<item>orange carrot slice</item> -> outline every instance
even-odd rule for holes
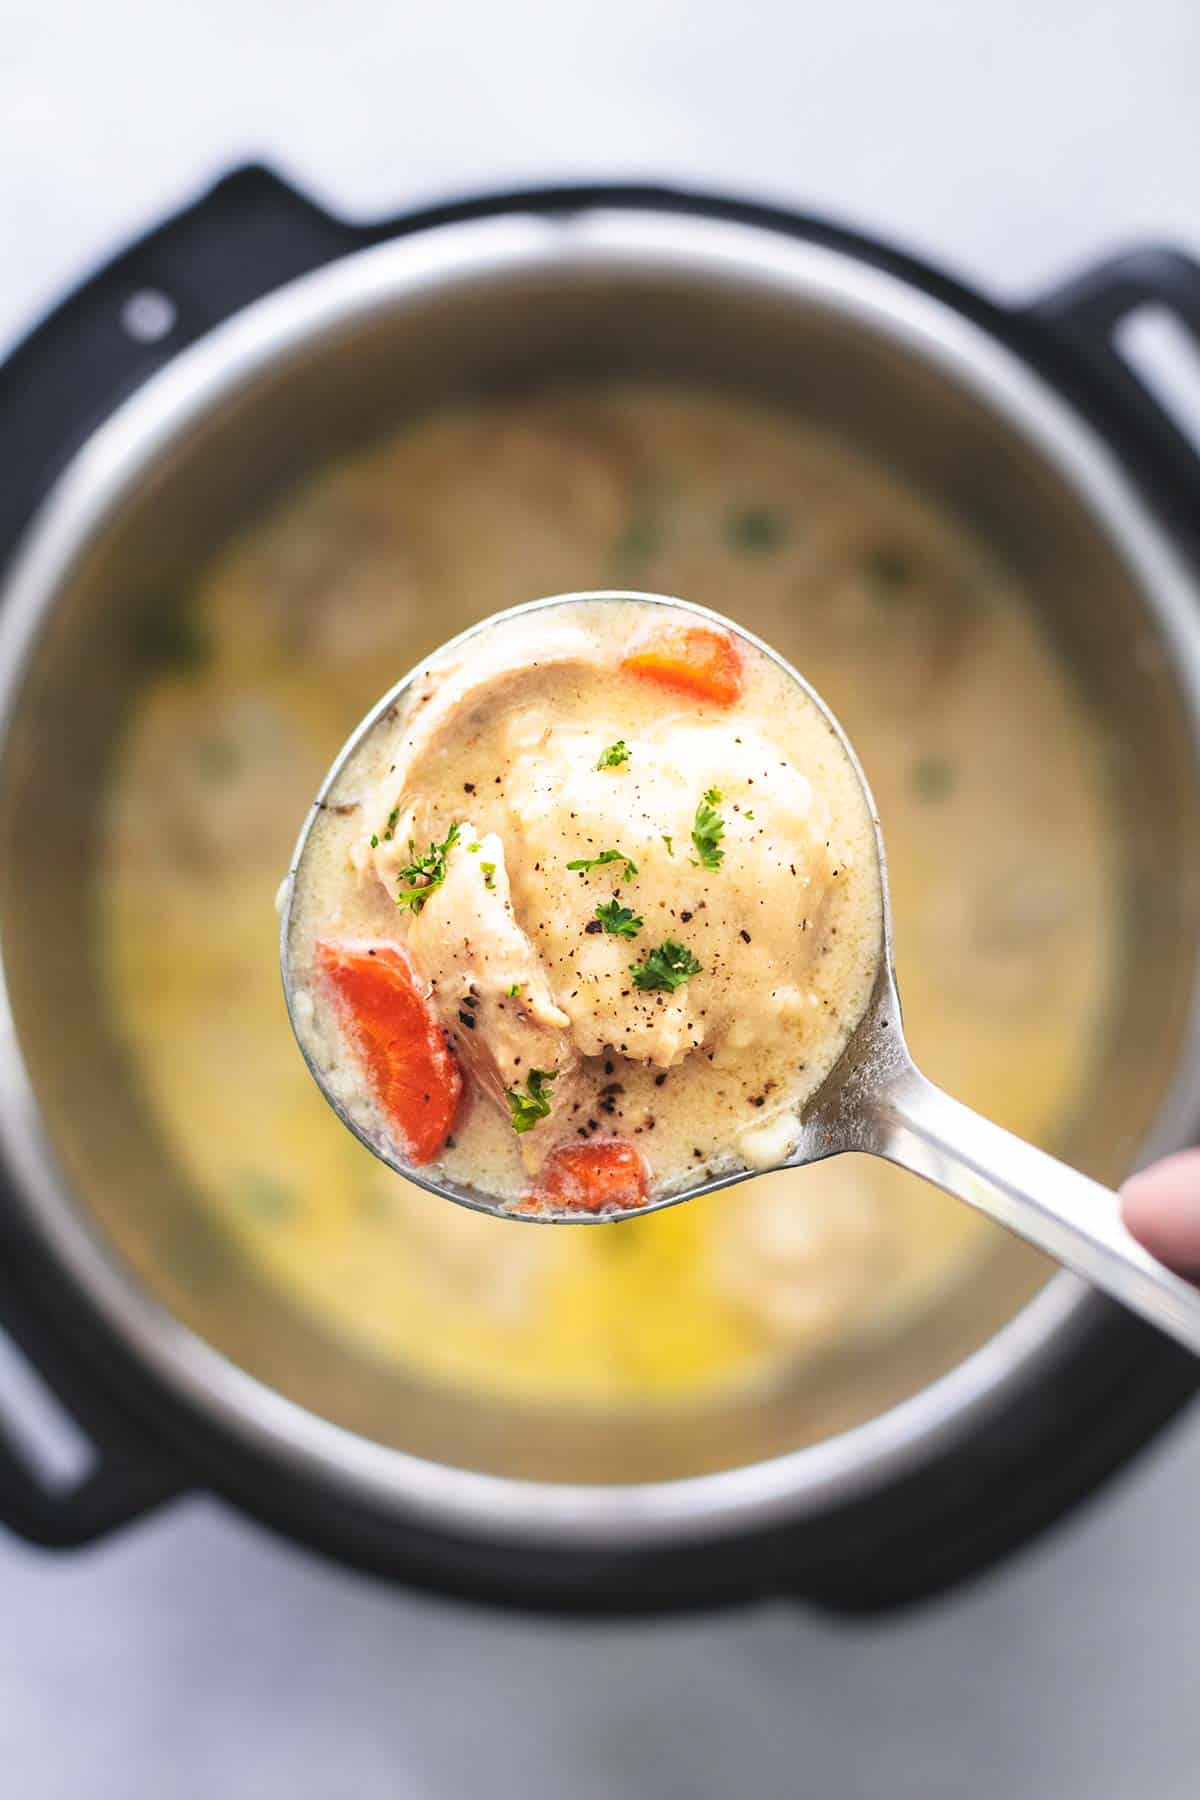
[[[361,1056],[374,1096],[398,1130],[404,1152],[415,1166],[428,1162],[441,1150],[452,1127],[462,1097],[463,1081],[459,1066],[428,1003],[421,992],[409,958],[399,947],[387,944],[369,946],[321,942],[317,947],[317,955],[341,1002],[350,1039]]]
[[[622,668],[720,706],[730,706],[740,697],[742,682],[741,655],[733,639],[727,633],[710,627],[666,623],[655,628],[623,661]]]
[[[642,1205],[646,1198],[646,1172],[642,1159],[632,1144],[621,1139],[562,1146],[550,1155],[528,1204],[533,1211],[573,1211],[595,1213],[611,1210],[625,1210]]]

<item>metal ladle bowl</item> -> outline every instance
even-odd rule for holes
[[[528,603],[482,621],[444,647],[448,652],[503,621],[583,601],[631,600],[688,612],[750,643],[786,673],[824,716],[859,781],[874,825],[883,902],[878,969],[871,996],[836,1065],[802,1110],[798,1140],[789,1155],[771,1170],[730,1167],[616,1213],[519,1212],[497,1196],[398,1160],[392,1146],[364,1129],[329,1085],[326,1072],[313,1060],[297,1022],[291,949],[297,879],[315,824],[348,762],[385,717],[390,724],[417,676],[430,668],[428,658],[382,698],[342,746],[303,825],[281,895],[281,963],[289,1016],[311,1072],[337,1116],[373,1153],[407,1179],[444,1199],[509,1220],[538,1223],[604,1224],[642,1216],[777,1169],[802,1167],[847,1152],[869,1153],[916,1173],[1002,1224],[1200,1355],[1200,1292],[1157,1261],[1126,1230],[1116,1193],[977,1114],[928,1081],[916,1068],[905,1041],[895,972],[885,846],[871,789],[844,730],[820,696],[788,662],[750,632],[714,611],[675,599],[627,590],[563,595]]]

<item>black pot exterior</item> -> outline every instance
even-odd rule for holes
[[[559,1611],[626,1612],[709,1606],[786,1593],[846,1611],[868,1611],[919,1600],[985,1568],[1087,1497],[1174,1416],[1196,1389],[1200,1371],[1188,1355],[1098,1296],[1047,1372],[935,1459],[880,1490],[799,1525],[667,1548],[583,1551],[459,1538],[387,1516],[251,1449],[161,1385],[100,1320],[29,1230],[15,1201],[0,1191],[0,1319],[97,1446],[93,1472],[69,1494],[43,1487],[0,1420],[0,1519],[32,1541],[57,1548],[88,1542],[191,1487],[213,1489],[258,1519],[338,1558],[405,1581],[486,1601]],[[102,418],[169,359],[233,313],[287,281],[370,244],[461,220],[515,211],[560,214],[602,206],[724,217],[829,246],[892,273],[951,306],[1023,356],[1101,431],[1177,539],[1200,561],[1200,462],[1113,350],[1112,333],[1126,313],[1147,302],[1167,306],[1200,338],[1200,268],[1175,252],[1146,248],[1106,262],[1023,312],[1003,309],[905,255],[821,221],[744,203],[652,187],[564,188],[488,196],[361,228],[332,218],[263,167],[246,167],[117,257],[50,314],[0,369],[0,409],[10,446],[0,498],[0,558],[6,558],[59,470]],[[169,295],[170,308],[140,307],[155,329],[129,329],[132,296]]]

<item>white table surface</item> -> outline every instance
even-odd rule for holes
[[[100,1548],[70,1558],[43,1555],[0,1535],[0,1791],[7,1800],[455,1800],[468,1793],[575,1800],[811,1795],[816,1799],[1193,1800],[1200,1789],[1200,1421],[1192,1414],[1067,1527],[971,1589],[886,1623],[838,1624],[781,1605],[695,1621],[603,1626],[507,1618],[390,1589],[311,1558],[202,1499],[184,1502]],[[1200,248],[1200,7],[1195,0],[842,0],[819,8],[800,0],[443,1],[329,0],[3,0],[0,24],[0,348],[107,250],[240,159],[263,156],[328,202],[362,217],[466,189],[559,177],[674,177],[796,202],[893,237],[1006,295],[1025,294],[1107,248],[1153,236]]]

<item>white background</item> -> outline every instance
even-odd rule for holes
[[[0,1792],[17,1800],[386,1800],[490,1795],[595,1800],[760,1796],[1193,1800],[1200,1786],[1200,1424],[1193,1416],[1071,1524],[995,1575],[933,1608],[872,1625],[835,1624],[784,1606],[699,1621],[598,1627],[508,1619],[389,1590],[311,1559],[201,1500],[190,1501],[75,1559],[45,1557],[0,1537]],[[1200,7],[1195,0],[839,0],[819,8],[800,0],[580,0],[405,4],[403,0],[0,0],[0,346],[116,244],[241,159],[265,157],[333,206],[362,217],[467,189],[575,176],[673,177],[795,202],[895,238],[1006,296],[1025,295],[1106,249],[1153,236],[1200,249]],[[21,454],[0,426],[0,468]]]

